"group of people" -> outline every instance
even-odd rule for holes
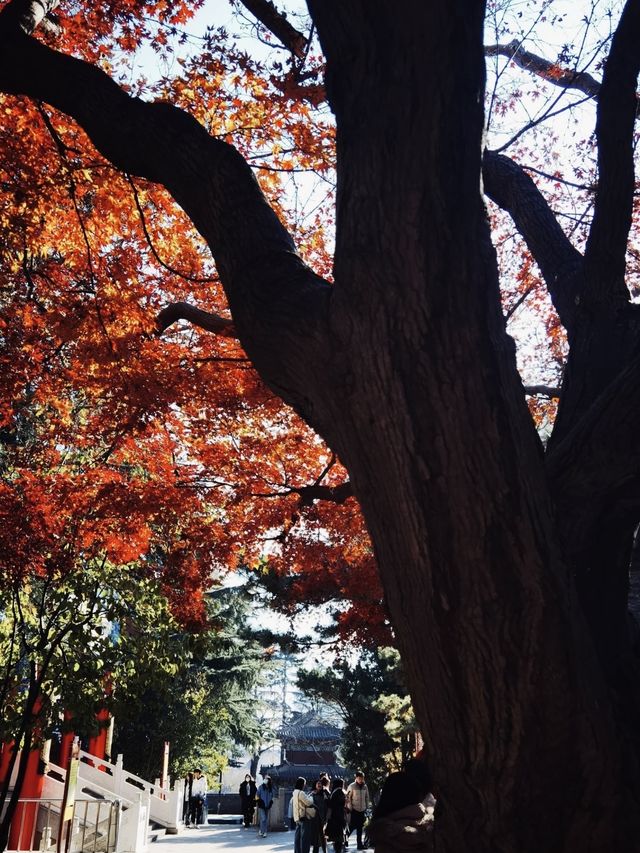
[[[363,771],[358,770],[352,783],[345,788],[344,779],[336,778],[331,783],[327,775],[322,774],[312,787],[310,793],[305,792],[306,781],[302,776],[297,779],[292,797],[291,813],[295,828],[294,853],[318,853],[320,847],[326,853],[328,841],[333,842],[335,853],[341,853],[344,847],[348,847],[348,839],[351,833],[356,831],[357,850],[367,850],[363,832],[366,814],[371,804],[369,791],[365,781]]]
[[[318,853],[320,847],[326,853],[328,841],[332,842],[336,853],[341,853],[348,844],[349,837],[355,831],[358,851],[373,847],[376,853],[416,853],[432,848],[434,810],[436,802],[431,792],[432,782],[427,764],[421,758],[413,758],[406,763],[402,771],[391,773],[385,780],[378,803],[365,829],[365,818],[371,806],[371,800],[363,772],[358,770],[352,783],[345,788],[343,779],[334,779],[329,793],[329,779],[325,775],[320,777],[309,793],[305,792],[306,780],[301,777],[297,780],[292,798],[292,812],[296,833],[293,853]]]
[[[295,830],[294,853],[327,853],[327,841],[332,842],[335,853],[342,853],[349,845],[349,837],[355,831],[358,852],[374,847],[376,853],[416,853],[431,847],[435,800],[431,792],[431,777],[426,763],[417,757],[406,762],[403,770],[390,774],[384,783],[378,803],[365,830],[365,820],[372,804],[363,771],[357,769],[353,783],[346,786],[342,778],[331,779],[323,773],[306,792],[307,780],[301,776],[296,781],[290,804],[289,817]],[[266,775],[259,787],[248,773],[240,786],[244,826],[249,827],[253,824],[255,809],[258,808],[258,837],[266,837],[274,793],[271,778]]]
[[[334,843],[336,853],[341,853],[343,846],[348,846],[346,839],[350,831],[356,830],[358,850],[365,850],[362,839],[362,831],[366,811],[370,806],[369,792],[362,771],[358,771],[354,782],[346,788],[342,779],[334,779],[332,785],[327,774],[322,774],[313,785],[310,795],[305,793],[306,780],[301,777],[297,780],[290,805],[290,817],[296,829],[295,853],[318,853],[320,848],[327,853],[327,838]],[[272,781],[268,775],[264,777],[262,782],[258,787],[252,776],[247,773],[239,788],[244,827],[253,826],[256,809],[258,813],[258,837],[267,837],[269,815],[273,803],[274,793]]]
[[[188,773],[185,782],[183,809],[183,821],[187,827],[191,826],[196,827],[204,822],[204,816],[208,786],[206,777],[202,772],[201,768],[197,767],[192,771]]]

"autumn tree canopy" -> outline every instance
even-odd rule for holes
[[[144,558],[197,620],[197,587],[213,567],[268,558],[305,591],[304,561],[314,562],[332,595],[359,589],[367,613],[381,621],[375,572],[352,493],[366,520],[389,614],[444,809],[437,820],[438,845],[447,851],[625,851],[639,847],[638,659],[627,617],[629,557],[640,514],[635,417],[638,331],[633,280],[634,156],[640,5],[630,0],[602,16],[612,27],[589,47],[581,36],[547,57],[526,23],[514,27],[500,2],[308,0],[308,30],[259,0],[234,4],[290,50],[290,62],[261,68],[219,31],[209,30],[199,55],[175,81],[150,87],[123,77],[118,57],[145,41],[178,35],[197,3],[107,1],[86,5],[11,0],[0,12],[0,88],[3,92],[3,332],[9,368],[3,373],[5,439],[21,472],[3,484],[9,502],[30,508],[6,534],[13,572],[52,572],[54,554],[72,561],[102,550],[121,565]],[[532,404],[547,439],[543,446],[526,401],[511,332],[522,304],[547,304],[539,325],[548,354],[543,386],[560,407]],[[327,178],[334,127],[336,144],[335,242],[330,261],[321,213],[300,223],[280,180],[300,167]],[[558,125],[545,135],[541,119],[568,106],[567,93],[590,104],[590,127],[563,159],[558,157]],[[539,14],[557,31],[569,24],[546,3]],[[498,124],[507,115],[526,119],[526,135]],[[71,505],[73,522],[56,531],[62,509]],[[175,330],[179,317],[206,331]],[[126,519],[128,535],[118,537],[114,518]],[[525,371],[533,349],[524,346],[519,361]],[[525,98],[549,100],[539,114]]]
[[[206,621],[202,593],[211,579],[244,564],[258,570],[269,559],[270,570],[288,575],[290,595],[279,603],[286,609],[305,597],[310,583],[301,572],[304,565],[322,565],[325,576],[317,599],[350,600],[349,586],[363,605],[367,626],[384,628],[377,574],[360,513],[336,456],[262,383],[239,344],[216,271],[205,244],[162,186],[119,172],[98,155],[76,123],[43,103],[6,97],[2,135],[3,167],[2,404],[2,543],[3,580],[20,584],[26,575],[64,571],[96,555],[122,566],[144,564],[151,575],[159,577],[181,623],[196,629]],[[333,166],[333,126],[324,114],[315,115],[307,103],[291,101],[266,76],[264,70],[213,30],[203,41],[198,61],[182,62],[180,75],[148,86],[148,96],[189,106],[211,133],[230,140],[257,160],[265,185],[281,215],[294,221],[301,242],[322,272],[330,273],[324,235],[331,223],[322,216],[327,199],[306,217],[288,210],[283,177],[307,172],[323,177]],[[127,17],[126,6],[104,8],[88,43],[80,38],[85,13],[78,13],[56,37],[93,60],[115,65],[139,45],[148,25]],[[146,9],[159,17],[153,43],[162,50],[163,36],[184,22],[193,11],[188,4]],[[358,620],[342,605],[338,616],[345,635],[352,633]]]

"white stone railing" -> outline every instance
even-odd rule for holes
[[[162,788],[158,782],[151,783],[124,769],[121,755],[114,764],[80,749],[80,762],[76,795],[76,800],[94,800],[98,803],[106,801],[119,801],[119,821],[116,853],[142,853],[146,850],[149,820],[164,826],[168,833],[177,833],[182,824],[184,782],[180,780],[171,788]],[[63,800],[66,775],[66,770],[52,763],[47,763],[41,800],[52,804],[51,808],[56,809],[54,804]]]
[[[164,826],[169,833],[176,833],[182,824],[182,812],[184,783],[181,779],[173,788],[163,788],[157,783],[151,783],[124,769],[121,755],[114,764],[99,758],[81,749],[78,779],[77,799],[91,797],[97,800],[117,800],[120,804],[118,840],[116,853],[142,853],[146,850],[149,820]],[[49,800],[61,800],[64,793],[66,770],[49,762],[45,777],[42,798]]]
[[[80,749],[80,771],[79,778],[84,790],[92,785],[98,786],[119,799],[133,802],[142,801],[147,808],[150,819],[161,824],[170,832],[177,832],[182,820],[183,784],[182,780],[177,782],[173,789],[161,787],[125,770],[123,766],[122,755],[118,756],[116,764],[101,760]]]
[[[77,798],[73,818],[67,829],[69,836],[66,842],[70,852],[91,850],[95,853],[137,853],[133,849],[119,844],[119,832],[121,824],[119,804],[115,801]],[[42,798],[19,798],[16,812],[12,821],[12,835],[17,838],[19,851],[45,851],[53,853],[60,848],[61,841],[58,837],[61,826],[60,821],[61,799]],[[12,853],[12,849],[9,845],[6,853]]]

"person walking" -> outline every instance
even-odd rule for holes
[[[365,782],[364,772],[361,770],[356,770],[354,782],[349,785],[347,789],[346,799],[347,809],[349,813],[349,836],[354,829],[356,830],[357,846],[358,851],[367,849],[363,843],[362,832],[364,824],[366,810],[370,807],[371,803],[368,787]]]
[[[332,784],[332,790],[329,802],[326,829],[326,836],[333,843],[334,847],[335,853],[342,853],[344,846],[345,839],[346,821],[345,809],[346,801],[346,793],[344,787],[344,782],[342,778],[335,778]]]
[[[243,817],[243,823],[245,828],[250,827],[253,821],[256,799],[257,788],[252,776],[247,773],[244,780],[240,785],[239,792]]]
[[[307,781],[302,777],[297,778],[292,796],[293,805],[292,810],[293,819],[296,825],[294,840],[294,853],[309,853],[313,837],[313,831],[312,820],[315,816],[316,810],[314,804],[313,798],[303,791]]]
[[[258,837],[267,837],[270,809],[272,808],[274,795],[271,777],[266,775],[257,790],[256,795],[256,799],[258,807],[259,822]]]
[[[193,772],[193,777],[191,789],[190,808],[190,820],[193,826],[197,828],[198,824],[201,824],[203,819],[204,806],[208,788],[206,776],[202,772],[200,768],[195,768]]]

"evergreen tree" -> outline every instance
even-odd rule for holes
[[[341,717],[343,728],[340,758],[351,772],[362,767],[372,791],[378,789],[390,769],[398,769],[407,754],[406,738],[391,733],[388,726],[390,704],[398,704],[401,696],[405,698],[407,691],[404,685],[397,653],[391,649],[364,649],[356,663],[346,659],[338,660],[330,667],[298,672],[297,684],[306,696],[333,706]]]
[[[252,749],[260,736],[259,702],[254,689],[271,665],[270,652],[256,640],[248,623],[251,602],[241,587],[217,589],[206,597],[211,628],[197,635],[182,632],[180,636],[183,652],[182,664],[175,678],[155,684],[148,690],[137,705],[122,709],[116,721],[115,750],[124,754],[126,767],[147,779],[159,775],[165,740],[170,742],[170,769],[174,775],[183,775],[197,763],[211,776],[223,768],[236,743]]]

